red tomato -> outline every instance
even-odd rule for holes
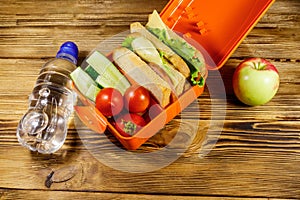
[[[130,112],[137,113],[141,113],[145,111],[148,107],[150,102],[150,95],[148,90],[143,87],[139,85],[132,85],[132,86],[128,88],[125,92],[124,96],[124,100],[125,108],[127,108]]]
[[[129,137],[133,135],[137,132],[144,126],[146,125],[146,123],[144,119],[140,115],[133,113],[128,113],[119,117],[116,121],[116,128],[122,136]]]
[[[111,88],[103,88],[105,89],[101,89],[99,93],[97,94],[95,102],[96,104],[96,108],[105,116],[110,117],[108,116],[113,116],[118,114],[122,111],[124,103],[122,94],[117,89]]]

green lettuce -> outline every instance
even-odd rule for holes
[[[132,52],[133,50],[133,49],[131,45],[132,41],[136,38],[130,37],[126,37],[122,43],[122,47],[125,47],[131,50]]]
[[[201,70],[200,69],[201,67],[205,67],[203,62],[199,60],[196,56],[197,52],[198,51],[186,42],[184,40],[170,39],[169,38],[165,29],[153,28],[147,27],[148,30],[152,33],[160,40],[172,49],[186,61],[190,69],[191,73],[191,80],[192,84],[202,86],[204,85],[204,79],[202,76],[199,80],[199,74],[201,74]]]

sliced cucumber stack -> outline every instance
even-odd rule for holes
[[[123,95],[129,86],[130,88],[130,84],[126,78],[114,65],[110,60],[103,55],[97,51],[94,51],[87,59],[88,66],[84,70],[80,67],[78,67],[71,73],[71,77],[76,86],[81,93],[85,96],[91,100],[95,102],[96,97],[98,93],[102,88],[106,88],[111,87],[119,90]]]
[[[91,100],[94,101],[97,94],[100,90],[96,83],[81,67],[78,67],[70,74],[71,78],[78,89],[82,94]]]
[[[94,51],[86,61],[89,65],[87,67],[85,71],[103,88],[110,87],[117,89],[123,94],[125,93],[126,89],[130,87],[130,84],[123,74],[122,74],[112,62],[98,51]]]

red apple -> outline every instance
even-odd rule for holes
[[[273,64],[266,60],[261,58],[251,58],[245,60],[239,64],[234,73],[233,78],[233,86],[234,92],[237,98],[242,102],[247,105],[253,106],[262,105],[270,101],[274,97],[278,90],[280,81],[278,72],[276,68]]]

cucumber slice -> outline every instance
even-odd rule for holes
[[[92,100],[94,99],[94,95],[96,94],[92,94],[92,91],[96,92],[97,91],[96,89],[97,87],[95,82],[94,81],[81,67],[77,67],[70,75],[71,78],[78,89],[83,95]],[[100,88],[99,89],[100,91]]]
[[[90,64],[89,67],[88,65],[84,71],[94,80],[96,80],[99,75],[99,74]]]
[[[124,85],[123,80],[124,82],[125,77],[124,77],[118,81],[114,81],[110,79],[106,76],[103,76],[99,75],[95,81],[97,84],[102,86],[102,88],[106,88],[111,87],[109,88],[114,88],[118,89],[121,93],[123,96],[126,90],[130,85]],[[127,79],[126,80],[127,82]]]
[[[98,51],[94,51],[89,57],[86,61],[86,62],[94,68],[98,73],[98,74],[102,74],[106,71],[108,70],[114,72],[113,74],[117,74],[121,75],[121,74],[116,68],[110,60],[109,60],[103,55],[99,52]]]
[[[85,96],[94,102],[95,102],[96,98],[96,97],[98,93],[101,89],[93,84],[92,84],[87,91],[86,90]]]
[[[126,89],[130,87],[130,84],[123,74],[118,70],[112,62],[99,52],[98,51],[94,51],[86,61],[89,65],[86,71],[94,78],[98,72],[98,75],[96,79],[94,79],[97,83],[101,85],[101,87],[112,87],[117,89],[123,94],[125,93]]]

